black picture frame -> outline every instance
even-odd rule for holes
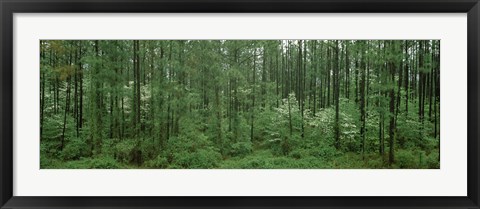
[[[0,0],[1,18],[1,36],[0,113],[1,124],[0,135],[0,202],[1,208],[97,208],[206,208],[393,208],[480,208],[479,154],[480,148],[478,141],[480,135],[479,120],[480,81],[479,64],[480,56],[479,36],[480,5],[478,0],[335,0],[228,0],[113,0]],[[13,110],[15,106],[13,99],[13,13],[85,13],[93,13],[197,13],[202,12],[255,13],[259,12],[276,13],[282,12],[317,13],[415,13],[419,12],[432,13],[468,13],[468,158],[468,195],[464,197],[338,197],[29,197],[13,196],[13,119]]]

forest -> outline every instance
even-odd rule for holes
[[[440,169],[440,40],[40,40],[40,169],[361,169]]]

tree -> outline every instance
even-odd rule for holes
[[[338,41],[335,41],[335,49],[334,47],[335,53],[335,59],[334,80],[334,89],[335,97],[334,95],[335,103],[335,147],[338,149],[340,146],[340,135],[339,114],[339,91],[340,87],[339,70],[340,72],[339,63],[339,50]]]
[[[360,86],[359,84],[360,92],[360,123],[361,121],[360,135],[362,142],[362,156],[364,156],[365,150],[366,130],[366,113],[365,106],[366,100],[365,89],[366,75],[365,54],[364,52],[365,48],[365,44],[367,44],[363,41],[361,41],[360,48],[361,53],[360,70]]]
[[[395,130],[395,97],[393,84],[389,89],[390,101],[390,109],[389,107],[390,113],[389,135],[389,163],[390,165],[394,163],[394,152]],[[396,67],[394,61],[393,55],[390,55],[390,59],[388,61],[388,67],[390,72],[391,80],[392,85],[395,81],[395,69]],[[385,44],[386,44],[390,51],[390,52],[394,52],[396,45],[388,40]]]

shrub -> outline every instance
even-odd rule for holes
[[[311,156],[305,156],[304,158],[296,159],[290,157],[282,156],[275,156],[270,152],[266,150],[256,152],[252,155],[247,156],[244,158],[232,158],[225,161],[221,166],[221,168],[230,168],[253,169],[289,169],[312,168],[328,168],[328,165],[321,159],[316,158]],[[290,155],[296,155],[302,153],[297,150],[292,152]]]
[[[351,169],[364,168],[365,163],[363,159],[362,158],[361,154],[360,154],[349,152],[346,153],[343,153],[330,161],[330,165],[333,169],[334,168]]]
[[[44,118],[44,123],[43,127],[42,136],[41,137],[42,141],[49,140],[57,140],[61,138],[62,133],[62,129],[58,127],[63,127],[63,118],[61,114],[54,114],[52,115]],[[65,132],[68,133],[68,131]],[[68,125],[67,128],[69,127]]]
[[[142,159],[155,159],[157,156],[158,158],[158,151],[159,143],[160,142],[156,141],[157,143],[151,139],[145,139],[139,143],[139,149],[140,151],[141,149]]]
[[[296,149],[289,153],[289,157],[296,159],[300,159],[305,157],[308,156],[309,156],[308,150],[302,149]]]
[[[120,162],[127,163],[131,163],[137,160],[138,156],[138,141],[131,139],[127,139],[122,141],[121,141],[115,145],[115,153],[116,153],[114,157]]]
[[[145,161],[145,166],[149,168],[164,168],[168,167],[168,161],[166,157],[164,156],[159,155],[153,159],[146,162]]]
[[[95,158],[81,158],[80,160],[64,162],[61,166],[56,166],[56,168],[77,169],[114,169],[123,168],[115,159],[109,156],[106,156],[102,155]]]
[[[373,154],[369,154],[371,155],[365,160],[365,168],[372,168],[370,169],[377,168],[383,168],[387,165],[382,158],[383,157],[379,157],[377,153]]]
[[[251,153],[252,151],[252,144],[250,141],[246,141],[244,142],[240,142],[234,143],[231,147],[230,151],[230,155],[235,156],[245,156]]]
[[[292,149],[292,144],[293,144],[290,139],[287,138],[289,137],[285,137],[283,140],[279,138],[271,139],[266,142],[266,147],[272,151],[272,153],[278,156],[284,156],[289,154]]]
[[[90,161],[90,165],[89,168],[100,169],[117,169],[122,167],[116,162],[114,158],[104,156],[100,158],[95,158]]]
[[[194,152],[179,152],[174,154],[173,166],[172,168],[213,168],[218,167],[219,163],[221,160],[221,154],[211,149],[201,149]]]
[[[254,168],[252,169],[259,168],[268,168],[266,160],[262,158],[251,158],[243,164],[242,168]]]
[[[169,168],[212,168],[217,167],[222,158],[222,157],[218,150],[209,139],[206,135],[188,131],[182,135],[176,136],[178,137],[173,137],[168,141],[167,160],[170,164]]]
[[[40,168],[43,169],[54,168],[58,168],[62,166],[59,166],[61,162],[59,160],[53,159],[50,158],[44,155],[41,155],[40,158]]]
[[[309,151],[309,155],[313,156],[317,158],[321,158],[322,160],[329,161],[336,157],[339,153],[334,146],[319,146]]]
[[[102,155],[113,156],[111,157],[115,156],[116,148],[116,144],[119,143],[120,140],[118,139],[105,139],[104,141],[103,139],[101,150],[102,148]]]
[[[74,139],[67,140],[64,148],[60,155],[63,160],[77,160],[81,158],[82,157],[86,157],[89,153],[88,145],[87,144],[84,140],[77,138],[72,138]]]
[[[254,134],[254,142],[263,142],[266,140],[279,137],[281,135],[280,134],[277,129],[279,129],[278,125],[272,122],[280,122],[279,116],[275,111],[271,111],[271,110],[267,108],[262,111],[255,115],[254,126],[255,127]]]
[[[439,152],[432,152],[427,156],[426,163],[427,168],[436,169],[440,168]]]
[[[429,130],[433,130],[433,125],[425,121],[423,124],[415,119],[408,117],[403,116],[398,120],[397,129],[397,135],[396,139],[401,148],[406,149],[414,149],[419,148],[423,150],[430,150],[435,149],[438,145],[439,140],[429,136]]]
[[[426,159],[426,156],[424,151],[414,150],[416,151],[406,150],[398,150],[396,154],[395,164],[400,168],[420,168],[424,167]]]

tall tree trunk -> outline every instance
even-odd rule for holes
[[[41,96],[40,94],[41,102],[40,106],[41,104],[40,110],[41,108],[40,117],[40,138],[42,138],[43,131],[44,125],[45,106],[45,90],[46,76],[45,71],[44,69],[41,73]],[[45,53],[44,50],[41,50],[41,57],[43,58],[45,57]],[[51,61],[51,52],[50,55],[50,65],[52,64]],[[40,45],[42,46],[42,41],[40,41]]]
[[[254,140],[254,123],[255,105],[255,99],[256,81],[256,50],[255,50],[253,58],[253,69],[252,74],[253,72],[253,78],[252,97],[252,101],[251,114],[251,118],[250,135],[250,139],[252,143]]]
[[[434,67],[435,56],[434,58],[435,45],[432,43],[431,59],[432,61],[430,72],[429,81],[430,79],[429,86],[429,120],[431,123],[432,119],[432,100],[434,85],[434,75],[435,73],[433,65]]]
[[[328,47],[327,50],[327,75],[326,73],[327,80],[327,84],[326,82],[327,88],[327,107],[330,107],[330,85],[331,63],[331,56],[330,47]]]
[[[79,84],[79,113],[78,120],[79,126],[77,127],[81,130],[83,127],[83,97],[84,93],[83,86],[83,69],[81,63],[79,63],[80,67]]]
[[[65,136],[67,120],[67,116],[69,108],[68,108],[70,104],[69,105],[70,99],[70,78],[67,78],[67,82],[66,80],[67,85],[67,89],[65,99],[65,106],[64,115],[63,126],[61,138],[61,145],[60,150],[62,150],[62,152],[65,145]]]
[[[396,108],[396,112],[395,110],[396,115],[395,115],[397,119],[397,115],[400,111],[401,99],[401,90],[403,83],[403,67],[404,69],[406,65],[406,61],[402,61],[402,65],[400,66],[399,67],[399,71],[398,69],[399,74],[398,87],[397,91]],[[402,51],[400,48],[399,53],[403,52]],[[402,56],[403,59],[406,60],[404,56],[406,55]],[[405,40],[404,45],[406,45],[406,41]]]
[[[305,131],[304,128],[304,94],[305,84],[304,69],[303,71],[304,64],[303,66],[304,59],[302,53],[303,55],[304,50],[302,50],[302,47],[305,43],[300,40],[299,45],[299,58],[298,62],[299,76],[298,81],[299,79],[298,85],[299,83],[299,106],[301,114],[301,137],[303,140]]]
[[[348,100],[350,99],[350,65],[349,48],[349,41],[344,41],[346,42],[345,47],[345,77],[346,75],[345,83],[346,87],[345,88],[345,95]]]
[[[358,80],[359,74],[359,60],[357,60],[359,59],[355,60],[355,71],[354,69],[355,76],[354,74],[355,80],[355,103],[359,104],[359,95],[358,97],[359,91],[359,84]]]
[[[418,112],[419,118],[423,125],[423,110],[424,106],[423,103],[424,99],[423,101],[424,78],[423,66],[424,60],[423,61],[424,56],[424,52],[423,41],[420,41],[420,45],[419,62],[419,76],[420,76],[418,88],[418,96],[419,108]]]
[[[409,116],[408,115],[408,110],[409,86],[409,61],[410,57],[408,51],[408,41],[405,41],[405,62],[404,71],[405,69],[404,82],[404,87],[406,92],[405,97],[405,115]]]
[[[94,146],[93,150],[93,154],[97,155],[101,153],[101,149],[102,137],[103,126],[102,121],[102,97],[101,90],[103,85],[102,84],[98,77],[100,73],[100,67],[97,63],[95,71],[94,86],[95,87],[93,91],[94,91],[94,115],[95,119],[94,126],[94,131],[93,146]],[[95,55],[98,60],[100,60],[99,42],[97,39],[95,42]]]
[[[394,87],[392,86],[389,91],[390,97],[390,114],[389,135],[389,165],[392,165],[395,161],[394,156],[394,152],[395,132],[395,102]],[[391,76],[391,83],[393,84],[395,81],[395,66],[392,60],[390,60],[389,63],[389,69]],[[393,46],[390,43],[389,47],[391,51]]]
[[[334,95],[335,103],[335,145],[336,149],[340,149],[340,135],[339,114],[339,91],[340,87],[339,70],[340,72],[339,65],[339,52],[338,41],[335,41],[335,57],[334,84],[334,89],[335,97]]]
[[[361,114],[360,118],[361,126],[360,133],[362,141],[362,157],[364,157],[365,149],[366,125],[365,123],[366,119],[365,102],[366,98],[365,97],[365,89],[366,71],[364,50],[365,41],[362,41],[361,51],[360,72],[360,86],[359,84],[360,90],[360,114]]]
[[[79,50],[75,50],[75,64],[78,66],[74,66],[74,117],[75,125],[76,137],[79,137],[79,122],[78,118],[79,114],[78,109],[78,80],[79,75],[78,71],[80,66],[79,65],[78,67],[80,58],[78,51]]]
[[[141,125],[142,127],[141,120],[141,100],[140,85],[141,81],[140,66],[140,43],[137,39],[136,50],[136,79],[137,77],[136,86],[136,112],[136,125],[137,123],[136,130],[136,135],[138,136],[140,131]]]

